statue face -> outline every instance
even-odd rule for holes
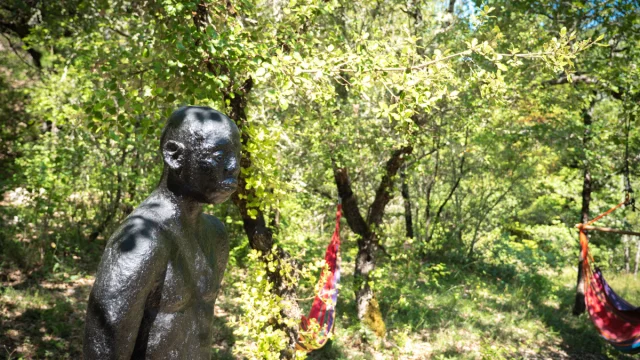
[[[219,122],[208,122],[202,125],[202,139],[198,135],[188,156],[183,171],[184,181],[189,184],[195,194],[200,195],[203,203],[218,204],[227,200],[237,189],[237,179],[240,168],[240,138],[236,125],[226,118],[227,121]]]
[[[240,139],[239,132],[235,124],[225,116],[210,109],[193,107],[184,111],[184,120],[180,126],[180,132],[171,140],[167,141],[163,149],[166,164],[171,168],[172,176],[179,191],[202,203],[218,204],[227,200],[237,188],[237,179],[240,169]]]

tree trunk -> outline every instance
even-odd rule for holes
[[[636,243],[637,243],[635,260],[634,275],[635,276],[637,276],[640,260],[640,237],[636,237]]]
[[[584,163],[584,170],[582,195],[581,222],[586,223],[589,219],[589,210],[591,198],[592,182],[588,159],[587,159],[585,154]],[[574,306],[573,309],[573,314],[576,315],[582,314],[586,308],[584,290],[584,280],[582,268],[583,259],[581,254],[580,256],[578,266],[578,272],[576,293]],[[592,124],[592,114],[596,101],[594,97],[587,108],[583,110],[582,115],[584,128],[583,145],[583,150],[586,152],[590,137],[590,127]]]
[[[629,274],[630,272],[630,235],[622,235],[622,241],[624,244],[624,261],[625,273]]]
[[[400,172],[400,176],[402,181],[402,186],[401,191],[404,202],[405,220],[405,233],[407,238],[414,239],[414,233],[412,217],[412,207],[410,195],[405,171],[404,169]]]
[[[356,297],[357,315],[360,320],[364,320],[372,329],[376,330],[377,335],[384,336],[384,329],[381,330],[370,325],[374,325],[371,320],[375,321],[378,317],[379,310],[375,307],[371,307],[371,303],[374,297],[373,291],[369,283],[371,271],[375,270],[375,250],[374,245],[375,237],[374,233],[370,233],[368,238],[359,237],[357,242],[358,246],[358,251],[356,259],[355,270]]]
[[[266,255],[271,253],[275,243],[272,231],[268,226],[263,212],[258,208],[248,208],[249,200],[256,197],[255,190],[246,188],[246,178],[244,173],[240,172],[238,179],[238,191],[232,196],[232,200],[239,209],[243,222],[243,226],[251,248],[260,251],[267,262]],[[273,290],[275,294],[282,298],[282,306],[281,315],[286,319],[301,319],[301,310],[297,303],[296,288],[297,283],[296,274],[291,274],[289,269],[297,269],[297,265],[287,252],[279,247],[273,255],[276,265],[273,271],[268,271],[268,279],[273,285]],[[248,96],[253,86],[253,79],[249,76],[239,88],[233,83],[222,91],[225,102],[228,106],[227,115],[236,123],[241,133],[241,142],[243,146],[240,167],[246,169],[251,166],[251,158],[247,148],[250,139],[248,131],[241,131],[248,126],[246,111]],[[278,321],[275,326],[284,331],[288,338],[288,348],[281,354],[282,358],[290,359],[295,357],[295,348],[298,337],[298,321],[291,322],[296,325],[288,326],[284,321]],[[201,3],[193,15],[193,20],[196,27],[203,33],[208,25],[209,19],[208,7],[205,3]],[[207,60],[204,64],[207,71],[216,76],[223,75],[231,77],[230,70]],[[253,218],[248,211],[253,210],[255,215]],[[200,45],[197,40],[196,45]]]
[[[254,189],[246,189],[246,176],[241,172],[238,178],[238,190],[232,197],[233,202],[238,206],[243,222],[243,226],[251,248],[259,251],[264,255],[271,253],[275,243],[272,230],[267,224],[264,213],[259,209],[251,209],[258,212],[254,218],[249,213],[248,200],[256,197]],[[286,280],[296,275],[280,271],[287,268],[297,268],[296,264],[286,251],[278,247],[274,255],[277,264],[274,271],[269,271],[268,278],[273,285],[274,293],[283,299],[281,314],[284,318],[293,319],[299,319],[302,313],[297,302],[296,289],[297,281]],[[254,82],[249,78],[245,82],[242,88],[232,96],[225,94],[225,99],[229,104],[228,116],[234,120],[241,130],[247,125],[246,108],[246,100]],[[289,326],[281,322],[276,325],[288,335],[288,349],[282,354],[282,358],[293,358],[295,354],[295,345],[298,338],[298,325]],[[247,150],[247,145],[250,139],[247,131],[241,131],[241,140],[243,147],[240,165],[245,169],[251,166],[250,154]],[[275,209],[276,215],[279,210]]]
[[[334,165],[334,176],[339,195],[342,201],[344,215],[350,228],[357,236],[357,240],[358,252],[356,258],[355,271],[354,275],[355,279],[355,284],[357,315],[360,320],[364,319],[369,304],[373,297],[373,291],[368,283],[370,271],[374,269],[374,250],[371,244],[374,241],[373,234],[361,214],[355,197],[351,188],[350,179],[346,168],[338,168]]]

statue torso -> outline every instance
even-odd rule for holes
[[[223,225],[219,220],[210,215],[202,214],[197,227],[186,227],[178,223],[174,216],[166,217],[167,213],[157,212],[157,220],[163,229],[157,233],[161,238],[156,240],[166,242],[170,250],[170,255],[164,272],[145,303],[144,314],[132,358],[161,359],[210,359],[213,314],[215,301],[226,266],[229,252],[229,246]],[[144,210],[145,202],[139,207]],[[135,216],[135,211],[129,216]]]

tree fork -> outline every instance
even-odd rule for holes
[[[384,175],[377,189],[375,197],[369,209],[369,214],[366,220],[362,217],[357,201],[352,190],[349,176],[346,168],[338,168],[334,161],[333,168],[334,176],[339,196],[341,197],[344,214],[350,227],[358,236],[357,244],[358,250],[354,276],[356,280],[356,293],[357,315],[359,320],[366,320],[379,336],[384,335],[384,324],[372,290],[369,284],[370,273],[375,269],[375,251],[382,248],[378,241],[376,230],[381,225],[386,205],[390,200],[395,178],[400,168],[404,163],[407,155],[413,151],[412,146],[407,146],[393,152],[386,164]]]

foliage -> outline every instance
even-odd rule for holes
[[[573,351],[606,352],[593,336],[579,340],[589,329],[577,320],[554,319],[554,312],[563,311],[575,279],[563,269],[576,266],[577,237],[572,227],[580,218],[586,173],[592,178],[589,209],[592,216],[620,201],[627,143],[626,120],[632,121],[628,142],[632,187],[637,187],[640,135],[638,128],[638,7],[632,1],[457,1],[278,0],[184,1],[65,0],[56,2],[34,1],[32,8],[13,0],[0,8],[0,103],[0,168],[0,201],[0,280],[6,282],[17,269],[32,279],[65,280],[64,275],[92,273],[111,230],[154,188],[160,174],[159,135],[168,113],[183,104],[208,105],[234,115],[241,128],[246,163],[242,171],[246,215],[229,203],[208,209],[225,221],[234,247],[225,285],[234,299],[222,303],[236,308],[229,342],[235,357],[280,358],[288,348],[285,328],[295,328],[299,318],[285,316],[292,300],[276,295],[274,272],[303,299],[311,298],[320,272],[322,255],[331,235],[337,191],[336,169],[348,169],[350,188],[374,237],[364,240],[350,220],[342,223],[344,273],[338,307],[338,335],[322,354],[350,353],[365,357],[369,351],[402,358],[411,347],[434,357],[530,357],[518,345],[539,346],[541,356]],[[594,257],[607,271],[618,272],[634,261],[636,244],[611,235],[594,234],[591,239]],[[246,218],[263,218],[280,249],[290,253],[292,263],[251,251],[243,225]],[[371,286],[376,302],[372,325],[382,340],[355,319],[355,293],[364,284]],[[364,276],[354,267],[362,242],[375,239],[373,269]],[[640,219],[628,209],[611,215],[602,225],[617,227],[640,227]],[[398,171],[390,172],[386,165],[402,150]],[[380,193],[389,197],[382,209],[372,206]],[[3,292],[5,304],[25,294]],[[504,337],[491,312],[507,323]],[[60,323],[58,311],[44,321]],[[470,324],[470,335],[453,330]],[[466,334],[471,336],[473,347],[463,345]],[[49,356],[36,348],[35,357]],[[69,332],[54,330],[60,338]],[[407,195],[399,191],[404,181]]]
[[[260,253],[253,250],[249,253],[246,280],[233,285],[239,290],[242,314],[233,324],[237,347],[236,357],[252,359],[280,359],[280,353],[286,349],[286,335],[279,327],[280,323],[288,320],[281,317],[280,312],[283,300],[272,292],[273,285],[268,280],[268,267],[272,267],[271,271],[275,270],[275,260],[272,254],[267,255],[266,261],[260,261]]]

